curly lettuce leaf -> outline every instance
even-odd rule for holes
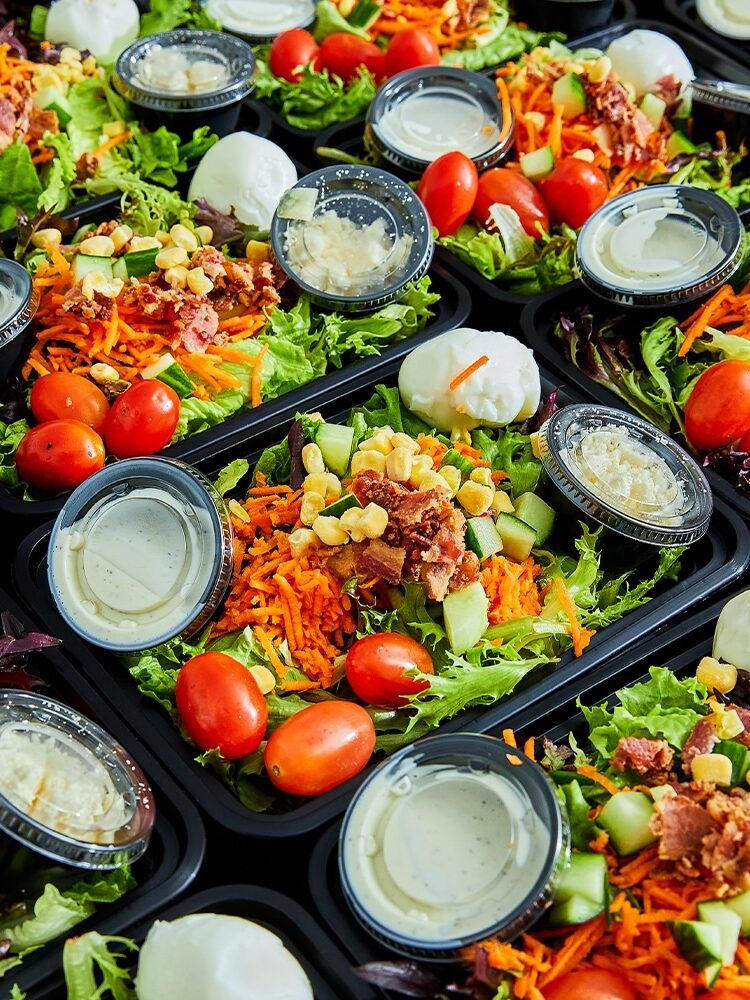
[[[222,497],[234,489],[247,473],[249,469],[249,462],[245,459],[236,459],[225,466],[221,469],[214,483],[214,487]]]
[[[132,952],[139,951],[136,942],[129,938],[102,935],[94,930],[86,934],[66,941],[63,952],[63,966],[68,1000],[102,1000],[106,997],[112,1000],[138,1000],[132,981],[130,969],[119,964],[123,957],[110,949],[110,945],[116,945]]]
[[[365,40],[370,40],[366,29],[355,26],[341,14],[337,6],[329,0],[320,0],[316,5],[316,18],[313,30],[314,37],[319,44],[331,34],[346,33],[355,35]]]
[[[173,30],[179,27],[184,27],[201,30],[214,30],[219,31],[223,28],[220,22],[208,14],[203,5],[192,0],[151,0],[149,11],[141,15],[140,30],[140,37]]]
[[[361,66],[356,77],[348,83],[325,70],[319,71],[313,69],[311,65],[304,67],[300,80],[291,83],[274,76],[267,64],[267,49],[261,47],[255,51],[258,62],[255,96],[265,101],[282,115],[290,125],[306,130],[317,131],[335,123],[347,121],[365,112],[375,97],[376,83],[370,72]]]
[[[0,486],[10,492],[17,492],[25,489],[25,485],[20,479],[15,462],[15,453],[21,441],[31,427],[26,419],[20,419],[12,422],[5,422],[0,419]]]
[[[505,4],[495,0],[490,18],[463,46],[443,52],[442,61],[445,65],[458,66],[471,71],[480,71],[488,67],[499,65],[537,47],[549,45],[553,41],[565,41],[565,35],[559,32],[543,33],[522,26],[511,21],[509,12]]]

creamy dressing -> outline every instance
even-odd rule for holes
[[[377,773],[360,794],[349,815],[342,845],[342,866],[356,905],[374,925],[416,943],[444,942],[474,936],[504,923],[518,907],[537,901],[529,897],[546,869],[551,833],[534,810],[521,784],[495,772],[442,764],[419,767],[406,760],[400,769],[384,778]]]
[[[231,74],[228,65],[209,49],[153,45],[138,62],[135,73],[135,82],[143,88],[164,93],[177,94],[204,94],[222,89],[230,82]]]
[[[241,34],[261,36],[273,36],[281,32],[310,23],[315,13],[315,0],[208,0],[207,11],[210,15],[220,21],[224,28]]]
[[[750,39],[750,3],[746,0],[697,0],[697,12],[700,18],[712,29],[718,33],[729,37],[743,40]]]

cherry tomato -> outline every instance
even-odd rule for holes
[[[700,450],[713,450],[742,439],[741,448],[750,444],[750,363],[744,361],[729,359],[720,362],[707,369],[698,379],[687,401],[685,409],[685,423],[687,437],[692,446]]]
[[[490,206],[497,203],[507,205],[516,211],[523,227],[528,235],[538,237],[537,222],[546,231],[549,227],[549,213],[543,197],[533,183],[519,173],[506,168],[493,168],[483,173],[478,179],[478,191],[472,214],[482,226],[487,226]]]
[[[408,671],[418,671],[425,674],[434,674],[431,655],[420,643],[410,637],[397,633],[366,635],[353,644],[346,657],[346,677],[352,689],[358,697],[372,706],[384,708],[398,708],[406,704],[406,696],[416,694],[428,688],[430,682],[407,676]]]
[[[360,67],[366,67],[378,81],[385,76],[385,54],[374,44],[351,34],[345,33],[335,33],[330,35],[323,41],[320,51],[320,59],[321,67],[348,82],[356,77]]]
[[[542,992],[545,1000],[595,1000],[637,1000],[636,992],[621,975],[607,970],[596,970],[592,969],[569,973],[555,980],[543,988]]]
[[[264,751],[264,762],[270,781],[283,792],[305,796],[322,794],[358,774],[369,761],[375,747],[375,731],[373,722],[365,709],[353,703],[340,701],[329,701],[314,704],[286,720],[269,738]]]
[[[104,435],[108,451],[120,459],[153,454],[159,451],[169,442],[179,419],[180,399],[172,388],[155,379],[144,379],[132,385],[115,399],[107,416]]]
[[[226,759],[238,759],[257,750],[265,736],[267,721],[267,703],[255,679],[246,667],[234,658],[221,652],[207,652],[192,658],[179,670],[175,690],[176,704],[183,723],[191,738],[201,750],[218,749]]]
[[[63,372],[54,372],[37,379],[33,384],[30,395],[30,406],[35,419],[41,423],[49,420],[70,418],[81,421],[91,427],[100,435],[103,431],[109,405],[104,394],[94,382],[82,376]]]
[[[385,53],[385,72],[389,77],[403,71],[423,66],[437,65],[441,62],[440,50],[437,42],[431,34],[423,29],[410,28],[397,32],[392,38]]]
[[[541,182],[541,190],[552,217],[557,222],[565,223],[576,229],[582,226],[588,219],[605,201],[608,193],[607,181],[602,171],[595,165],[576,158],[568,158],[560,161],[549,176]]]
[[[29,430],[18,446],[15,457],[17,470],[21,479],[38,489],[49,492],[56,492],[73,489],[105,465],[105,448],[101,437],[88,425],[76,419],[58,419],[45,421]]]
[[[304,29],[296,28],[281,33],[276,37],[271,45],[269,53],[269,67],[274,75],[289,82],[295,82],[300,79],[303,67],[312,62],[315,66],[320,50],[318,44],[310,33]]]
[[[438,229],[440,236],[453,235],[470,214],[476,198],[478,187],[478,175],[474,163],[460,151],[445,153],[431,163],[424,171],[417,190],[434,226]]]

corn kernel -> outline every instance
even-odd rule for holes
[[[336,498],[340,497],[342,492],[342,486],[341,482],[337,476],[330,472],[325,472],[326,490],[325,495],[328,497],[332,496]]]
[[[117,225],[110,235],[116,251],[118,251],[124,247],[133,237],[133,231],[128,225]]]
[[[721,662],[711,656],[704,656],[698,664],[696,675],[698,681],[710,690],[714,690],[724,693],[730,692],[735,686],[737,682],[737,669],[734,665]]]
[[[203,225],[196,227],[195,234],[202,245],[210,244],[213,237],[213,231],[211,227],[207,225]]]
[[[241,505],[237,499],[232,498],[227,502],[227,507],[231,515],[233,516],[243,523],[250,523],[251,517],[245,508]]]
[[[407,434],[400,432],[395,432],[391,440],[394,448],[406,448],[412,455],[419,453],[420,449],[419,443]]]
[[[575,158],[588,163],[594,163],[595,159],[595,154],[593,150],[588,148],[584,148],[576,151],[571,154],[571,158]]]
[[[271,253],[269,245],[261,241],[251,240],[246,244],[245,255],[248,260],[253,263],[261,263],[270,260]]]
[[[515,508],[509,495],[501,489],[497,489],[493,498],[491,509],[495,514],[504,513],[514,514]]]
[[[612,61],[608,56],[604,55],[597,59],[588,71],[588,80],[593,83],[601,82],[607,79],[612,69]]]
[[[369,439],[367,450],[374,450],[380,452],[385,455],[389,454],[393,449],[392,436],[381,430]]]
[[[366,537],[372,539],[381,537],[385,531],[388,524],[388,514],[385,509],[374,503],[369,503],[362,512],[358,527]]]
[[[276,686],[276,679],[268,668],[259,663],[255,663],[249,669],[256,683],[260,689],[260,694],[270,694]]]
[[[494,487],[491,470],[485,467],[478,467],[472,471],[469,477],[470,481],[489,487]]]
[[[732,771],[732,762],[727,756],[717,753],[697,754],[693,759],[691,767],[692,776],[695,781],[702,781],[722,785],[731,785]]]
[[[353,476],[364,471],[375,471],[384,475],[386,467],[386,456],[380,452],[370,449],[355,452],[351,461],[351,472]]]
[[[314,443],[308,443],[302,449],[301,456],[303,465],[307,473],[323,473],[326,471],[322,453],[318,445]]]
[[[83,255],[109,257],[113,255],[115,251],[115,244],[109,236],[99,235],[87,238],[82,241],[79,246],[79,252]]]
[[[455,496],[461,486],[462,479],[460,470],[454,466],[447,465],[440,468],[438,473],[446,482]]]
[[[80,51],[70,46],[64,46],[60,52],[60,62],[63,64],[69,64],[80,63]]]
[[[412,468],[409,480],[410,486],[419,487],[422,479],[426,473],[434,471],[432,458],[427,455],[418,455],[412,459]]]
[[[97,70],[96,58],[92,55],[88,55],[82,62],[82,68],[85,73],[89,75],[93,73]]]
[[[129,252],[138,252],[147,250],[160,249],[161,245],[159,241],[156,237],[146,236],[134,236],[131,241]]]
[[[471,436],[468,430],[459,428],[454,428],[451,433],[450,438],[453,443],[463,443],[471,446]]]
[[[155,263],[157,267],[164,270],[182,265],[188,260],[188,255],[186,250],[182,247],[175,246],[163,249],[155,256]]]
[[[313,473],[306,476],[303,482],[303,491],[305,494],[310,492],[318,494],[324,498],[327,494],[328,485],[325,473]]]
[[[326,504],[324,496],[316,492],[306,492],[303,497],[300,509],[300,519],[304,525],[311,526],[321,511],[325,508]]]
[[[314,531],[309,528],[301,528],[292,532],[289,536],[290,551],[294,558],[299,558],[303,556],[311,549],[317,546],[319,540]]]
[[[461,505],[467,512],[473,516],[478,516],[486,513],[489,509],[495,492],[488,487],[468,480],[457,492],[456,497]]]
[[[96,292],[104,297],[114,299],[119,295],[124,286],[124,282],[120,279],[108,277],[100,272],[89,272],[84,277],[82,283],[82,292],[85,297],[89,299],[93,299]]]
[[[172,244],[172,240],[170,235],[168,232],[158,229],[155,234],[154,237],[162,247],[163,246],[165,247]]]
[[[539,432],[532,432],[530,435],[530,444],[533,456],[538,459],[542,456],[541,455],[539,444]]]
[[[208,295],[214,288],[214,283],[205,273],[202,267],[194,267],[189,270],[187,276],[187,284],[191,291],[199,295]]]
[[[104,363],[95,363],[90,369],[89,373],[92,379],[99,385],[104,385],[116,382],[120,380],[120,376],[118,370],[111,365]]]
[[[364,541],[366,536],[360,525],[363,513],[362,509],[357,507],[347,509],[341,516],[340,521],[341,526],[349,535],[350,539],[354,542],[360,542]]]
[[[196,236],[192,231],[182,224],[179,223],[172,226],[170,230],[170,237],[175,245],[183,248],[189,253],[195,252],[198,247],[198,241]]]
[[[396,447],[390,453],[386,455],[386,473],[389,478],[397,482],[407,482],[411,474],[413,460],[411,451],[401,447]]]
[[[36,231],[31,238],[31,242],[34,247],[43,248],[54,245],[59,245],[62,241],[62,235],[60,230],[55,228],[40,229]]]
[[[744,731],[745,727],[736,710],[732,709],[726,709],[721,705],[715,702],[711,702],[711,707],[714,714],[711,717],[711,721],[716,734],[719,739],[727,740],[732,739]]]
[[[102,126],[102,133],[106,136],[110,138],[120,135],[125,131],[125,124],[120,120],[104,123]]]
[[[422,474],[418,487],[420,491],[425,491],[433,489],[437,489],[451,495],[451,488],[441,474],[431,468]]]
[[[330,546],[345,545],[349,539],[348,533],[341,527],[338,517],[324,516],[319,515],[313,523],[312,530],[323,543]]]
[[[187,285],[188,277],[189,273],[186,267],[182,265],[177,265],[164,270],[163,276],[165,281],[173,287],[184,289]]]

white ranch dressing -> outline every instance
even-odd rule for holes
[[[208,14],[220,21],[225,29],[246,35],[271,36],[293,28],[308,24],[314,16],[315,12],[314,0],[208,0],[206,7]]]
[[[712,30],[727,37],[743,40],[750,39],[750,3],[746,0],[697,0],[696,10],[699,16]]]

